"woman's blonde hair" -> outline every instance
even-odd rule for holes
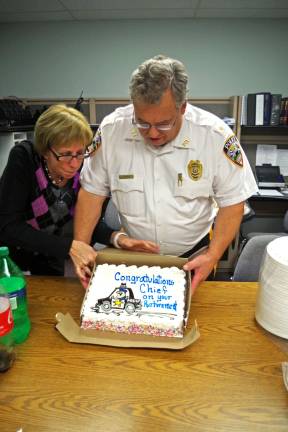
[[[50,145],[57,148],[64,144],[68,146],[75,140],[79,140],[83,142],[83,148],[87,147],[91,142],[93,138],[93,133],[86,119],[82,113],[75,109],[64,105],[61,104],[57,105],[53,105],[41,114],[36,123],[34,133],[34,146],[36,150],[40,155],[44,155]]]

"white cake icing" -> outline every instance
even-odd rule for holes
[[[179,337],[183,336],[183,330],[185,310],[185,298],[186,276],[184,271],[175,267],[164,268],[158,267],[115,265],[102,264],[97,266],[86,293],[81,310],[81,327],[85,329],[98,329],[119,332]]]

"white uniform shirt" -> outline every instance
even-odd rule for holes
[[[160,252],[164,254],[181,255],[196,245],[210,230],[215,214],[215,201],[220,208],[242,202],[257,191],[257,185],[246,157],[230,128],[216,116],[203,110],[187,104],[181,128],[176,138],[162,147],[156,148],[146,143],[136,127],[132,125],[133,109],[132,105],[117,109],[104,119],[98,131],[101,135],[102,145],[94,156],[85,160],[81,174],[81,186],[88,192],[103,196],[111,196],[120,214],[123,227],[130,237],[154,241],[160,245]],[[226,154],[223,149],[226,142]]]

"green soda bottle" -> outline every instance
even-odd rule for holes
[[[9,297],[4,289],[0,284],[0,372],[4,372],[10,368],[15,358],[14,347],[14,343],[12,335],[13,327],[14,325]]]
[[[9,249],[6,247],[0,247],[0,283],[4,288],[9,297],[14,323],[14,327],[12,331],[13,342],[17,344],[24,342],[30,333],[31,325],[28,313],[26,290],[26,282],[22,272],[9,256]]]

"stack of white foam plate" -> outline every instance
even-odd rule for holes
[[[268,244],[260,270],[259,279],[259,287],[256,305],[256,320],[261,326],[270,332],[278,336],[288,339],[288,236],[284,236],[276,239]]]

